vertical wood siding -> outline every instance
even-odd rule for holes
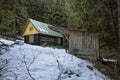
[[[85,50],[88,51],[86,50],[92,51],[93,51],[93,52],[94,55],[98,57],[99,55],[99,41],[97,35],[96,37],[94,33],[83,32],[71,31],[70,38],[69,46],[69,50],[70,52],[74,52],[74,50],[78,50],[82,52],[84,50]],[[88,52],[90,53],[83,53],[86,54],[92,53],[92,52]]]

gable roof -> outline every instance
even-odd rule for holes
[[[29,20],[33,25],[38,32],[44,34],[58,37],[62,37],[64,36],[60,33],[53,30],[48,27],[48,26],[52,26],[52,25],[41,22],[34,20],[29,18]]]

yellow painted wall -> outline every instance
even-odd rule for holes
[[[25,29],[23,33],[23,36],[28,35],[35,34],[39,33],[34,27],[31,22],[28,22]]]

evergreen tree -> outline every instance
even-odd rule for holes
[[[119,47],[119,51],[120,49],[120,0],[117,0],[118,12],[118,40],[119,46],[118,44]]]

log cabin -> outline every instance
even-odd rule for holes
[[[25,26],[23,31],[24,41],[26,43],[34,45],[47,46],[62,47],[63,43],[63,35],[60,33],[52,30],[47,26],[52,26],[52,25],[37,21],[38,20],[29,19],[28,20]]]

